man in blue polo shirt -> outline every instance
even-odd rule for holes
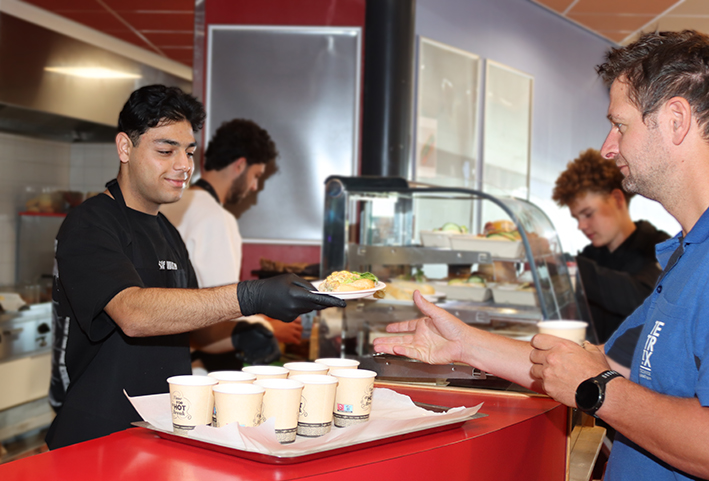
[[[657,246],[657,256],[664,270],[652,294],[619,328],[604,346],[580,345],[540,333],[530,343],[505,338],[468,326],[450,314],[430,304],[417,293],[413,298],[425,317],[388,326],[386,330],[403,334],[374,340],[375,351],[403,355],[433,363],[463,362],[543,393],[604,420],[618,431],[604,480],[686,480],[709,479],[709,255],[709,37],[693,31],[648,33],[632,45],[611,50],[597,72],[610,87],[608,117],[612,126],[601,151],[602,156],[614,159],[624,176],[623,189],[659,201],[680,223],[683,232]],[[614,361],[633,350],[630,369]],[[639,334],[639,342],[626,342]]]

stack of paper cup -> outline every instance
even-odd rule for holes
[[[238,422],[242,426],[258,426],[261,422],[263,397],[265,390],[263,387],[248,383],[233,383],[221,384],[213,387],[215,402],[215,427],[222,427],[234,422]]]
[[[374,378],[376,377],[376,372],[368,370],[356,369],[337,369],[330,372],[330,375],[338,378],[334,409],[334,423],[336,427],[344,427],[368,421],[371,409]]]
[[[298,416],[302,390],[304,386],[301,382],[290,379],[261,379],[254,382],[254,385],[263,387],[265,391],[263,399],[262,418],[264,421],[275,416],[275,430],[278,441],[283,444],[291,443],[295,441],[297,432]]]
[[[311,362],[290,362],[284,364],[284,368],[288,369],[289,372],[288,377],[290,378],[297,375],[324,375],[328,373],[328,366],[319,363]]]
[[[241,371],[256,375],[256,380],[269,379],[283,379],[287,378],[288,374],[288,369],[279,366],[262,365],[252,366],[244,367]]]
[[[356,360],[344,358],[320,358],[315,360],[315,363],[319,363],[328,366],[329,370],[328,372],[337,369],[355,369],[359,366],[360,362]]]
[[[337,378],[327,375],[297,375],[289,378],[303,383],[304,387],[301,396],[297,428],[297,434],[306,437],[317,437],[326,434],[331,430],[333,415],[333,405],[338,382]]]
[[[198,425],[211,425],[214,402],[212,387],[219,382],[215,379],[207,376],[191,375],[182,375],[180,376],[173,376],[167,379],[169,385],[171,406],[174,433],[185,436]]]

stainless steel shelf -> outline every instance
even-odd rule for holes
[[[367,246],[355,244],[348,244],[347,256],[350,267],[356,266],[379,265],[401,265],[434,264],[490,264],[493,260],[492,256],[487,252],[463,251],[456,251],[449,249],[423,247],[395,246]]]

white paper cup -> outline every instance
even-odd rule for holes
[[[212,426],[218,427],[222,427],[237,421],[239,425],[248,427],[257,426],[261,423],[262,406],[265,389],[263,387],[248,383],[232,383],[222,384],[220,383],[212,388],[214,393],[215,401],[215,421]]]
[[[289,369],[288,378],[297,375],[326,375],[329,369],[326,365],[313,362],[290,362],[284,364],[284,368]]]
[[[208,374],[208,376],[218,380],[219,384],[238,383],[245,383],[252,384],[256,379],[256,375],[247,372],[239,371],[213,371]]]
[[[212,387],[219,382],[215,379],[207,376],[193,375],[182,375],[180,376],[173,376],[167,379],[169,385],[171,406],[174,434],[186,436],[198,425],[211,425],[214,402]]]
[[[540,333],[547,334],[573,341],[579,344],[582,344],[586,337],[586,329],[589,324],[583,321],[571,320],[549,320],[536,323]]]
[[[333,418],[333,409],[338,379],[328,375],[297,375],[289,378],[302,382],[304,386],[301,396],[298,420],[297,434],[306,437],[318,437],[330,432]]]
[[[376,372],[368,370],[358,369],[337,369],[330,372],[330,375],[336,377],[339,382],[337,387],[334,408],[334,423],[336,427],[344,427],[368,421],[371,408],[374,378],[376,377]]]
[[[338,369],[357,369],[360,363],[359,361],[353,359],[341,358],[321,358],[315,360],[316,363],[320,363],[326,365],[329,369],[328,373],[333,370]]]
[[[282,444],[292,443],[296,440],[298,417],[301,395],[304,386],[301,382],[290,379],[262,379],[254,382],[254,385],[263,387],[265,391],[263,399],[262,420],[264,421],[275,416],[275,431],[278,441]]]
[[[288,374],[288,369],[279,366],[260,365],[256,366],[252,366],[244,367],[241,371],[256,375],[256,380],[269,379],[283,379],[287,378]]]

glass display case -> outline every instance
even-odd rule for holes
[[[319,330],[319,355],[357,357],[366,366],[377,370],[381,377],[470,378],[480,374],[466,366],[440,367],[378,359],[371,349],[372,339],[386,334],[385,327],[388,323],[421,317],[410,296],[416,288],[429,300],[469,324],[515,338],[530,339],[536,332],[536,322],[545,319],[579,319],[579,310],[559,238],[548,217],[535,204],[513,197],[496,197],[475,190],[438,187],[412,183],[400,178],[348,177],[331,177],[326,181],[325,214],[320,275],[322,279],[337,270],[370,271],[387,284],[384,299],[367,298],[350,301],[338,318],[331,312],[324,315]]]

